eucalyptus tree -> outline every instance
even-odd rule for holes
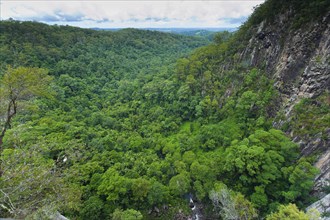
[[[40,68],[24,67],[13,68],[9,67],[2,77],[0,79],[0,124],[1,128],[0,139],[0,151],[2,151],[3,138],[6,132],[11,126],[12,119],[23,106],[27,102],[35,97],[40,96],[51,97],[50,87],[49,85],[52,80],[52,76],[48,76],[48,70]]]

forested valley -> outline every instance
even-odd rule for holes
[[[251,34],[248,29],[264,17],[264,8],[260,7],[236,33],[218,32],[211,41],[206,37],[186,36],[147,30],[127,29],[116,31],[91,30],[66,26],[51,26],[41,23],[10,20],[0,22],[0,124],[1,128],[0,143],[1,160],[0,177],[0,217],[11,217],[19,219],[53,219],[60,213],[70,219],[186,219],[194,214],[189,205],[190,198],[200,212],[200,219],[281,219],[285,216],[296,216],[290,219],[317,219],[318,213],[305,213],[304,208],[315,200],[310,194],[316,175],[320,172],[313,165],[315,156],[301,156],[299,146],[287,136],[285,128],[281,130],[274,127],[274,121],[282,116],[278,113],[280,98],[279,92],[274,86],[274,79],[265,68],[250,65],[240,59],[238,52]],[[318,114],[328,116],[318,121],[318,130],[326,129],[329,124],[329,106],[326,102],[328,95],[319,96]],[[303,116],[303,103],[294,110]]]

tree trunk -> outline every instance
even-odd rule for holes
[[[2,151],[3,137],[3,136],[1,133],[0,138],[0,154]]]
[[[3,137],[4,135],[4,130],[3,130],[0,135],[0,156],[2,152]],[[2,163],[0,159],[0,176],[1,178],[3,173],[2,168]]]
[[[3,139],[3,138],[8,128],[10,128],[10,125],[12,117],[17,113],[17,106],[16,99],[12,99],[8,105],[7,112],[7,117],[4,126],[0,135],[0,155],[2,151]]]
[[[9,127],[10,129],[10,124],[12,117],[16,114],[17,110],[17,106],[16,99],[12,99],[8,105],[7,112],[7,116],[6,121],[0,135],[0,156],[3,150],[3,146],[2,148],[3,143],[3,139],[6,132]],[[0,177],[2,176],[3,172],[1,168],[1,160],[0,162]]]

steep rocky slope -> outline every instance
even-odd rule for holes
[[[330,87],[330,10],[317,18],[304,23],[298,28],[293,26],[297,16],[294,7],[288,7],[288,9],[282,11],[270,20],[264,20],[253,26],[249,31],[251,35],[248,42],[248,46],[240,52],[240,61],[250,65],[265,68],[274,80],[276,87],[281,94],[277,111],[280,116],[274,123],[275,127],[285,130],[292,140],[300,144],[301,150],[301,154],[305,156],[315,156],[316,159],[315,166],[320,169],[320,174],[316,177],[314,189],[316,194],[321,198],[325,196],[328,192],[325,188],[329,188],[330,172],[330,138],[329,113],[317,116],[319,120],[323,120],[323,127],[317,124],[314,124],[315,120],[310,120],[308,124],[294,127],[299,119],[295,110],[296,106],[304,100],[310,100],[304,106],[302,112],[318,108],[322,105],[329,109],[330,101],[329,91]],[[311,131],[316,127],[317,132],[299,132],[309,126]]]

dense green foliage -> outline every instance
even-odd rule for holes
[[[296,205],[289,203],[291,204],[285,205],[281,205],[278,210],[277,212],[270,214],[272,215],[267,216],[266,220],[280,220],[278,219],[285,220],[290,220],[294,219],[301,220],[316,220],[320,218],[319,214],[316,210],[312,210],[307,213],[305,213],[297,208]]]
[[[329,138],[326,134],[330,123],[330,117],[329,100],[328,101],[329,95],[325,93],[321,95],[315,99],[303,99],[300,103],[295,106],[294,110],[295,119],[287,123],[290,125],[284,125],[292,128],[293,132],[301,136],[311,136],[318,135],[322,139],[326,140]]]
[[[56,210],[74,219],[142,219],[153,218],[170,219],[181,209],[183,213],[190,213],[187,199],[190,194],[208,207],[212,207],[221,195],[227,195],[239,219],[256,218],[258,209],[260,217],[275,210],[280,205],[295,201],[300,207],[309,202],[308,194],[317,171],[306,158],[299,158],[299,148],[280,131],[273,129],[271,124],[277,93],[264,70],[250,68],[243,63],[238,63],[233,48],[233,39],[226,33],[216,35],[215,42],[209,45],[207,39],[130,29],[114,32],[86,30],[72,27],[52,26],[31,22],[2,21],[0,27],[0,83],[4,82],[8,67],[18,69],[22,66],[45,68],[54,79],[49,86],[55,98],[41,98],[31,101],[29,106],[18,113],[4,138],[1,168],[0,186],[4,189],[0,195],[0,204],[8,204],[9,198],[15,198],[13,209],[0,209],[10,216],[21,217],[25,212],[31,216]],[[18,201],[19,195],[14,189],[28,184],[28,190],[35,190],[35,182],[44,183],[35,199],[45,199],[33,210],[29,210]],[[15,167],[9,165],[17,156],[26,154],[30,152],[33,165],[17,159]],[[31,177],[31,182],[27,183],[23,176],[15,177],[9,188],[9,181],[14,172],[20,173],[25,170]],[[55,199],[50,210],[45,204],[49,199],[56,196],[67,197],[62,204]],[[207,208],[205,215],[224,216],[228,214],[212,212],[212,208]],[[44,177],[36,174],[35,165],[40,165],[45,174]],[[222,66],[227,60],[231,60],[233,68]],[[29,200],[31,192],[27,190],[24,199]]]
[[[275,17],[276,16],[288,10],[288,9],[292,10],[292,17],[293,21],[291,24],[291,28],[299,28],[305,23],[311,20],[318,20],[329,11],[330,7],[330,2],[326,0],[306,0],[302,1],[298,0],[268,0],[263,4],[259,5],[244,26],[249,26],[256,25],[264,21],[269,22],[273,22]]]
[[[0,126],[1,130],[0,137],[0,153],[2,150],[3,138],[7,130],[11,127],[11,123],[12,119],[16,114],[25,104],[25,108],[30,100],[36,96],[40,96],[51,97],[52,93],[49,88],[49,84],[51,81],[51,77],[48,76],[46,70],[38,68],[28,68],[20,67],[16,69],[9,68],[2,78],[0,86],[0,90],[1,94],[0,99],[0,117],[5,119],[0,121]]]

